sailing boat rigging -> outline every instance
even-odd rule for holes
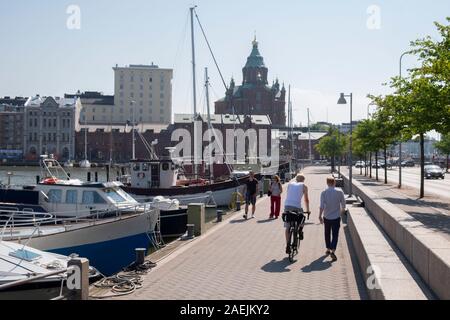
[[[160,159],[156,158],[144,160],[138,159],[131,160],[131,182],[122,188],[129,193],[135,195],[137,199],[145,200],[159,196],[167,197],[179,200],[180,204],[188,204],[194,202],[204,202],[208,203],[213,202],[220,206],[229,205],[232,200],[232,196],[233,192],[238,191],[241,187],[248,179],[248,175],[237,177],[233,175],[227,178],[215,179],[211,168],[209,180],[198,178],[198,169],[196,165],[196,155],[194,155],[194,162],[193,169],[194,175],[193,179],[184,179],[179,177],[182,172],[182,168],[171,159]],[[193,75],[194,121],[198,118],[197,108],[196,87],[194,28],[194,13],[205,36],[204,32],[194,7],[190,8],[191,20],[192,58]],[[209,97],[207,97],[208,113],[208,125],[211,133],[215,134],[211,124],[211,117],[209,109]],[[205,84],[208,96],[209,77],[205,71],[206,79]],[[230,173],[232,173],[231,167],[227,164]],[[212,55],[212,53],[209,43],[205,37]],[[223,153],[223,146],[219,146]],[[194,154],[196,149],[194,145]]]
[[[91,164],[89,160],[88,161],[87,150],[87,131],[88,133],[87,121],[86,108],[84,111],[85,129],[84,127],[84,160],[80,161],[79,165],[81,169],[82,168],[90,168],[91,166]]]

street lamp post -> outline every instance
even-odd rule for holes
[[[352,137],[353,127],[352,112],[353,94],[351,93],[348,95],[343,94],[345,93],[341,93],[338,103],[339,105],[343,105],[347,104],[347,100],[344,98],[349,97],[350,99],[350,138],[349,143],[350,141],[349,160],[349,197],[353,196],[352,195],[352,169],[353,165],[352,156]]]
[[[402,186],[402,142],[400,138],[399,149],[399,179],[398,188],[401,188]],[[400,81],[402,78],[402,60],[404,56],[409,54],[412,52],[408,51],[406,52],[405,52],[400,56],[399,63],[399,75]]]

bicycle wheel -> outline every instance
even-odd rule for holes
[[[294,261],[294,257],[296,253],[295,245],[297,241],[298,237],[297,238],[297,233],[295,232],[295,228],[292,228],[291,226],[290,237],[290,245],[291,249],[289,254],[289,258],[290,262],[292,262]]]

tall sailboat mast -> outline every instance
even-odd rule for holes
[[[207,114],[208,120],[207,118],[208,123],[209,133],[209,143],[211,143],[212,133],[213,128],[211,122],[210,104],[209,95],[209,82],[208,69],[206,66],[205,71],[205,92],[206,96]],[[214,177],[214,168],[213,164],[214,162],[212,157],[212,153],[210,150],[210,160],[209,158],[210,164],[210,180],[213,181]]]
[[[309,143],[309,158],[311,165],[312,163],[312,147],[311,132],[310,119],[310,115],[309,108],[307,108],[308,118],[308,127]]]
[[[190,8],[191,27],[191,35],[192,57],[192,67],[193,89],[193,99],[194,117],[193,122],[194,120],[193,126],[194,124],[194,132],[195,130],[195,122],[197,118],[197,108],[196,85],[196,72],[195,51],[195,47],[194,24],[194,11],[196,7],[197,6],[194,6]],[[197,169],[197,159],[196,159],[198,155],[196,154],[197,146],[197,138],[196,140],[194,136],[194,155],[193,168],[194,178],[196,178],[198,174]]]
[[[87,155],[87,133],[88,129],[87,124],[87,117],[85,112],[85,122],[84,139],[84,160],[88,160]]]

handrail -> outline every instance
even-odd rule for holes
[[[0,239],[3,239],[4,235],[7,230],[13,235],[15,228],[22,227],[35,227],[34,231],[31,234],[27,242],[32,238],[43,222],[50,221],[55,223],[55,225],[61,224],[66,228],[74,223],[80,223],[87,222],[95,224],[103,219],[99,217],[109,213],[115,213],[115,218],[122,219],[122,211],[134,211],[135,214],[156,208],[153,203],[139,203],[137,204],[129,205],[121,207],[116,206],[100,210],[90,211],[90,215],[70,217],[63,217],[59,218],[56,216],[46,219],[42,218],[36,220],[32,220],[33,224],[25,224],[26,219],[19,218],[19,222],[17,224],[15,220],[16,214],[20,213],[25,216],[29,215],[29,212],[23,213],[23,211],[3,210],[1,212],[12,212],[8,220],[3,227]]]
[[[73,269],[75,267],[69,267],[67,268],[50,272],[48,273],[35,276],[27,277],[29,278],[15,281],[5,284],[0,285],[0,291],[8,289],[14,287],[29,283],[30,282],[41,279],[56,275],[61,274]]]

